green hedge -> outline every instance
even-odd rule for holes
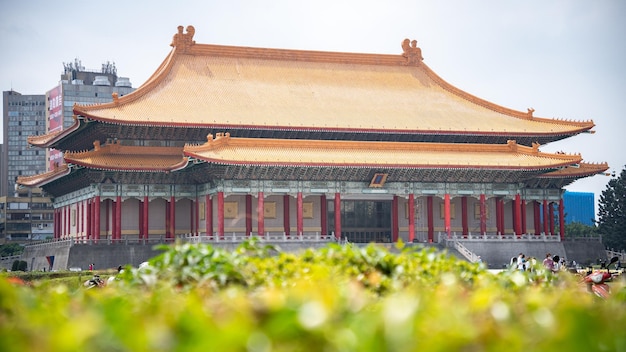
[[[392,251],[373,245],[363,248],[333,244],[321,250],[308,250],[298,254],[282,253],[276,248],[249,242],[230,252],[204,245],[179,244],[162,248],[164,252],[140,268],[128,268],[104,289],[73,288],[47,280],[35,280],[29,285],[18,285],[0,279],[0,342],[6,351],[189,351],[585,351],[626,351],[626,296],[623,283],[614,281],[612,298],[601,302],[584,291],[573,274],[566,273],[553,274],[540,270],[532,272],[506,271],[495,275],[481,267],[429,249],[411,250],[402,248]]]

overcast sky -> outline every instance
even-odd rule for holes
[[[541,151],[581,153],[586,162],[608,162],[612,170],[619,174],[626,164],[625,138],[626,114],[626,1],[546,0],[506,1],[499,0],[408,1],[326,1],[246,1],[240,0],[218,1],[86,1],[0,0],[0,83],[2,91],[12,89],[24,94],[43,94],[58,84],[64,63],[78,58],[87,69],[98,69],[106,60],[115,62],[119,76],[129,77],[134,87],[140,86],[157,68],[171,49],[169,45],[178,25],[193,25],[196,30],[194,39],[199,43],[278,48],[392,54],[401,54],[401,43],[404,38],[416,39],[422,50],[425,63],[444,79],[462,90],[500,105],[523,111],[530,107],[535,109],[534,116],[578,120],[594,119],[596,133],[582,135],[540,147]],[[574,182],[567,190],[596,193],[596,200],[610,178],[605,176],[595,176]]]

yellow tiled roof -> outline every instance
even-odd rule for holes
[[[609,169],[608,163],[580,163],[572,166],[554,171],[538,176],[540,178],[578,178],[601,174]]]
[[[27,176],[18,176],[16,183],[24,186],[31,187],[36,187],[42,184],[50,181],[56,179],[61,178],[70,173],[70,169],[67,164],[62,164],[57,167],[47,172],[39,174]]]
[[[73,107],[76,114],[103,121],[127,124],[183,126],[211,126],[222,129],[236,126],[251,128],[274,128],[292,130],[317,130],[384,131],[402,133],[431,133],[442,132],[533,135],[542,134],[569,134],[589,130],[594,126],[593,121],[577,122],[533,117],[531,112],[516,111],[477,98],[445,82],[417,57],[409,55],[406,47],[404,55],[359,54],[238,47],[198,44],[189,39],[183,43],[173,41],[174,48],[152,77],[134,92],[114,99],[111,103]]]
[[[251,138],[234,138],[227,134],[219,134],[214,138],[210,134],[207,143],[200,145],[185,145],[184,154],[200,160],[222,164],[297,166],[331,166],[414,168],[473,168],[496,169],[548,169],[575,164],[582,160],[580,155],[543,153],[538,150],[538,146],[529,147],[518,145],[513,141],[503,145],[485,144],[385,142],[339,141]]]
[[[96,141],[94,150],[81,152],[66,152],[64,155],[65,162],[97,169],[112,170],[139,171],[172,171],[184,168],[187,164],[188,158],[183,155],[182,151],[182,147],[155,147],[133,146],[125,146],[118,144],[108,144],[100,146]]]

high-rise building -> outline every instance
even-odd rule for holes
[[[34,189],[18,190],[15,182],[18,176],[26,176],[40,173],[46,171],[46,153],[29,147],[27,140],[28,136],[46,134],[46,104],[45,95],[24,95],[15,91],[3,91],[3,135],[4,143],[0,150],[2,154],[0,158],[0,236],[2,240],[42,239],[52,236],[53,225],[53,208],[50,198],[44,195],[40,189]]]
[[[15,187],[15,181],[18,176],[28,176],[43,173],[52,168],[62,155],[56,150],[45,151],[38,148],[30,148],[28,141],[30,137],[59,132],[73,124],[73,107],[75,103],[90,104],[111,102],[114,93],[121,96],[134,91],[128,78],[118,77],[115,63],[105,62],[99,70],[89,70],[84,68],[78,59],[71,63],[64,63],[64,69],[58,85],[43,95],[23,95],[12,90],[3,92],[4,145],[0,149],[2,153],[0,160],[0,239],[11,240],[21,240],[44,239],[52,236],[53,220],[52,216],[53,210],[51,201],[47,194],[38,190],[20,190]]]
[[[25,176],[37,174],[46,171],[46,152],[34,148],[30,148],[27,140],[28,136],[46,134],[46,104],[45,95],[24,95],[12,90],[3,92],[3,134],[4,144],[2,160],[2,171],[0,177],[2,181],[0,188],[0,196],[14,195],[17,176]]]
[[[75,103],[86,104],[106,103],[112,101],[112,94],[116,93],[119,97],[134,91],[129,78],[117,76],[117,70],[114,63],[105,62],[99,70],[85,69],[80,60],[76,59],[71,63],[64,63],[64,70],[59,85],[55,87],[46,93],[46,99],[48,103],[48,132],[51,133],[63,130],[73,124],[73,107]],[[53,169],[55,164],[62,158],[62,154],[56,150],[50,150],[48,169]]]

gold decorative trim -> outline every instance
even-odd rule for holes
[[[480,220],[481,218],[481,216],[480,203],[476,203],[475,205],[474,203],[474,219],[476,220]],[[488,219],[489,217],[489,209],[486,204],[485,207],[485,218]]]
[[[238,214],[238,202],[234,201],[235,202],[224,202],[224,218],[227,219],[233,219],[237,218]]]
[[[314,215],[313,214],[313,203],[311,202],[303,202],[302,214],[304,219],[313,219]]]
[[[382,188],[384,185],[389,174],[385,173],[375,173],[371,180],[369,187],[372,188]]]
[[[450,205],[450,219],[455,219],[455,205],[456,204],[452,203]],[[444,219],[445,211],[444,206],[445,208],[445,204],[444,203],[440,203],[440,219]]]
[[[264,202],[263,209],[264,218],[269,219],[275,219],[276,217],[276,202]]]

